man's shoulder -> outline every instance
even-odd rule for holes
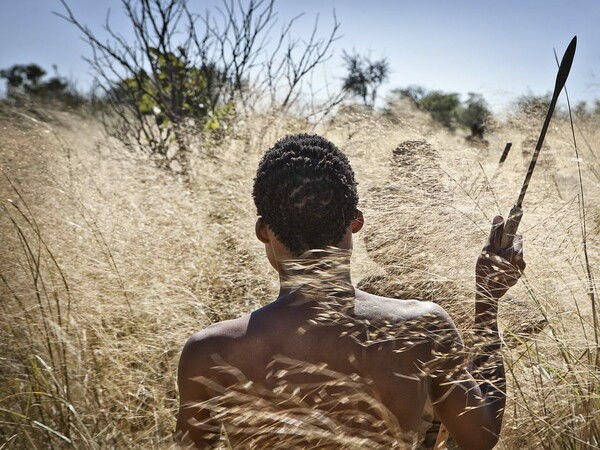
[[[201,330],[193,334],[186,343],[186,347],[190,346],[195,347],[208,344],[214,341],[218,341],[221,343],[231,340],[236,340],[246,335],[250,316],[251,315],[247,314],[237,318],[223,321],[212,324]]]
[[[375,325],[397,337],[407,338],[413,341],[417,335],[421,344],[433,345],[437,351],[448,351],[452,348],[462,346],[462,339],[453,321],[446,311],[436,303],[428,301],[396,299],[378,296],[362,292],[357,292],[355,307],[358,320],[363,319],[366,323]]]
[[[222,354],[227,348],[245,337],[247,332],[250,315],[248,314],[238,318],[215,323],[193,334],[187,341],[182,351],[180,364],[192,360],[197,363],[207,358],[212,358],[212,355],[217,353]]]
[[[414,320],[422,318],[433,318],[444,321],[451,320],[446,311],[436,303],[428,301],[398,299],[379,296],[362,291],[356,290],[356,308],[359,313],[370,316],[374,319],[399,320]]]

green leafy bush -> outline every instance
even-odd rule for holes
[[[428,112],[433,119],[448,129],[453,130],[458,126],[473,130],[473,126],[481,129],[492,115],[487,103],[482,95],[470,92],[466,101],[462,102],[458,93],[447,93],[439,90],[429,91],[420,86],[413,85],[406,88],[394,89],[388,101],[388,106],[390,106],[398,99],[407,99],[418,108]]]
[[[177,53],[171,52],[164,53],[153,47],[149,49],[151,71],[139,70],[134,76],[118,81],[108,96],[130,104],[141,115],[152,115],[160,127],[167,128],[184,120],[195,122],[207,132],[222,130],[227,127],[226,122],[236,112],[233,103],[223,101],[221,93],[225,85],[230,83],[226,74],[220,71],[215,64],[206,64],[199,67],[192,65],[187,57],[185,49],[181,47],[177,48]]]
[[[418,102],[418,106],[426,111],[428,111],[432,118],[449,129],[454,129],[458,116],[458,111],[461,104],[458,93],[445,93],[441,91],[431,91],[423,96]]]

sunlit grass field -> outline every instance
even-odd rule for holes
[[[475,146],[465,140],[466,131],[448,132],[417,111],[398,110],[394,119],[351,109],[314,125],[298,119],[257,115],[240,119],[231,134],[221,142],[195,144],[190,183],[164,170],[105,135],[92,113],[34,107],[0,107],[0,388],[0,448],[170,448],[177,409],[176,367],[180,351],[189,335],[213,322],[235,317],[270,302],[276,296],[278,281],[254,235],[255,211],[251,196],[253,173],[263,152],[285,133],[318,132],[334,142],[349,156],[359,182],[360,205],[367,221],[357,240],[353,261],[354,282],[375,293],[436,301],[446,307],[461,330],[467,333],[473,311],[475,261],[496,214],[506,215],[516,199],[543,119],[517,115],[492,125],[486,135],[490,146]],[[589,285],[589,273],[597,275],[600,262],[600,135],[597,118],[575,119],[576,152],[569,122],[564,117],[553,121],[525,202],[520,232],[524,235],[527,269],[524,277],[501,302],[500,317],[504,333],[509,393],[503,431],[498,448],[600,448],[600,376],[597,359],[599,326],[595,319],[595,290]],[[514,146],[502,167],[497,163],[507,140]],[[350,436],[344,445],[338,436],[337,446],[357,449]]]

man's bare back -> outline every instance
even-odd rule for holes
[[[353,310],[344,322],[326,325],[315,323],[315,316],[323,310],[315,308],[314,299],[306,301],[300,290],[279,298],[265,307],[236,319],[215,324],[193,335],[185,346],[183,361],[192,361],[193,367],[185,365],[179,369],[181,374],[190,373],[196,376],[215,377],[218,373],[210,369],[216,364],[211,355],[219,355],[218,361],[239,369],[248,380],[272,389],[277,381],[268,375],[274,371],[273,361],[292,360],[312,364],[326,364],[328,370],[343,375],[358,374],[366,384],[371,383],[381,402],[397,420],[399,428],[406,431],[417,432],[421,421],[422,411],[428,396],[428,379],[425,375],[427,362],[433,359],[433,340],[411,334],[411,328],[425,328],[430,321],[449,320],[444,311],[434,303],[411,300],[398,300],[379,297],[357,290]],[[286,382],[298,388],[311,383],[319,374],[303,373]],[[381,327],[384,323],[389,329],[387,334],[372,342],[368,341],[368,328]],[[394,329],[401,330],[396,338],[390,334]]]
[[[355,181],[343,155],[330,143],[317,136],[299,135],[279,142],[262,160],[255,183],[255,198],[267,199],[266,205],[256,201],[260,216],[256,225],[256,237],[265,244],[266,255],[280,277],[281,290],[277,299],[256,311],[233,320],[215,324],[191,336],[182,352],[179,369],[180,408],[176,427],[182,440],[201,449],[214,444],[223,430],[234,448],[266,448],[259,435],[269,434],[280,442],[282,431],[276,423],[296,424],[294,433],[310,430],[309,421],[320,420],[332,435],[342,431],[377,438],[386,433],[392,436],[383,447],[409,445],[421,422],[424,405],[429,398],[436,414],[460,446],[469,449],[493,448],[501,429],[505,383],[497,325],[497,300],[516,282],[525,266],[519,236],[509,250],[500,248],[504,221],[498,216],[476,267],[475,327],[486,344],[470,364],[479,371],[477,382],[468,371],[461,338],[448,314],[434,303],[382,298],[352,288],[349,260],[352,248],[352,235],[360,230],[365,219],[356,207]],[[295,447],[304,447],[311,437],[307,434],[295,440]],[[308,251],[333,244],[342,254],[341,260],[334,250]],[[336,202],[349,204],[335,215]],[[290,260],[300,264],[300,273],[293,269]],[[311,220],[295,224],[304,215]],[[274,423],[265,427],[267,418]]]

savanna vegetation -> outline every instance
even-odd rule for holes
[[[445,307],[466,337],[473,310],[473,266],[494,214],[506,215],[518,194],[541,124],[544,98],[523,95],[507,119],[493,118],[483,97],[473,93],[464,101],[456,94],[411,87],[395,90],[379,111],[374,104],[388,69],[386,61],[345,53],[348,75],[344,89],[315,104],[304,76],[330,56],[339,26],[336,21],[323,42],[315,38],[304,47],[289,37],[293,23],[283,25],[278,48],[256,69],[261,32],[273,31],[273,2],[255,1],[240,11],[238,2],[225,2],[224,22],[190,12],[186,2],[123,0],[132,24],[146,38],[136,42],[102,41],[66,8],[65,19],[78,26],[95,51],[90,61],[100,75],[100,89],[93,98],[70,103],[68,82],[59,76],[45,80],[44,68],[16,65],[1,72],[9,87],[6,99],[0,103],[0,245],[0,424],[0,448],[170,448],[177,409],[176,369],[181,346],[192,333],[212,323],[237,316],[269,302],[277,293],[277,280],[254,236],[255,212],[251,197],[253,172],[264,150],[285,133],[318,131],[347,153],[355,170],[366,222],[353,257],[354,281],[367,290],[385,295],[436,301]],[[500,304],[509,388],[507,408],[499,448],[587,449],[600,447],[600,335],[595,278],[600,262],[600,138],[597,109],[577,104],[572,128],[567,110],[558,111],[550,129],[527,197],[522,225],[528,267],[522,280]],[[313,422],[307,413],[302,423],[281,434],[278,448],[289,448],[299,432],[317,435],[322,445],[338,448],[381,448],[382,437],[354,436],[334,423]],[[463,138],[474,120],[485,122],[488,146],[476,146]],[[167,41],[174,18],[190,26],[184,42]],[[507,140],[514,146],[503,166],[497,163]],[[254,416],[262,412],[240,402],[239,409]],[[222,63],[219,54],[235,55]],[[424,417],[424,431],[432,419]]]

